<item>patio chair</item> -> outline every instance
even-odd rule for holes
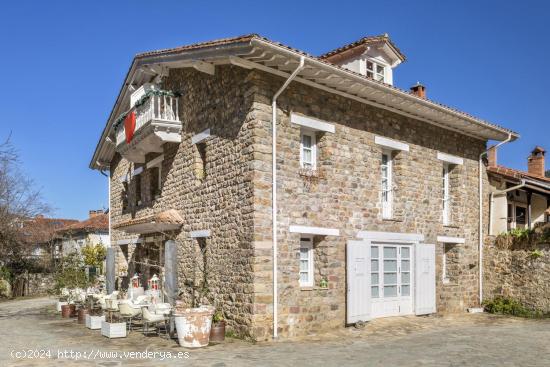
[[[166,319],[165,315],[161,314],[154,314],[150,312],[148,308],[144,306],[142,309],[143,332],[146,336],[149,331],[149,324],[154,324],[165,323],[164,328],[166,337],[168,335],[167,330],[166,323]],[[160,337],[160,332],[158,326],[157,329],[157,333]]]
[[[120,315],[124,320],[128,320],[128,330],[131,331],[132,329],[132,321],[140,316],[142,312],[140,308],[136,308],[131,306],[128,302],[121,302],[118,306],[120,314]]]

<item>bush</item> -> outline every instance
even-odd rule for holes
[[[54,275],[54,282],[53,287],[49,292],[57,295],[61,295],[63,289],[72,290],[76,288],[80,288],[84,289],[89,285],[84,266],[80,257],[77,253],[72,253],[64,257],[63,257]]]
[[[539,310],[532,310],[526,307],[520,302],[508,297],[498,296],[493,299],[483,302],[484,310],[489,313],[511,315],[521,317],[536,318],[545,317],[549,317],[549,314],[545,314]]]

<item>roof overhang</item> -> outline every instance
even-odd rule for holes
[[[148,215],[141,218],[123,221],[113,225],[113,229],[120,230],[130,234],[143,234],[159,232],[163,232],[177,230],[182,226],[183,220],[180,214],[175,209],[171,209],[160,213]]]
[[[138,56],[133,60],[122,87],[96,148],[90,165],[92,169],[108,170],[110,162],[115,153],[113,122],[126,106],[123,102],[128,100],[133,89],[156,78],[160,74],[166,75],[172,68],[196,67],[198,62],[215,65],[230,64],[249,69],[256,69],[286,78],[296,69],[301,57],[305,57],[305,67],[294,80],[300,83],[418,120],[484,141],[489,140],[503,141],[511,135],[513,140],[519,137],[517,133],[477,118],[452,108],[413,95],[390,85],[375,81],[364,76],[302,52],[258,36],[240,37],[235,42],[209,43],[201,47],[176,49],[149,53]]]

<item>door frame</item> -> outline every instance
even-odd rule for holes
[[[424,242],[424,235],[416,233],[378,232],[380,231],[358,231],[357,237],[365,246],[369,246],[369,255],[370,253],[370,244],[383,244],[385,243],[399,245],[411,245],[411,294],[413,313],[415,313],[416,303],[416,299],[415,290],[416,284],[414,267],[416,266],[415,261],[416,248],[420,243]],[[348,284],[346,284],[346,310],[348,309],[349,285],[349,276],[350,272],[348,266],[347,259],[346,262],[346,280]],[[348,311],[346,311],[346,320],[348,320]],[[369,285],[369,293],[370,291],[370,283]]]
[[[415,278],[415,267],[416,247],[414,243],[404,242],[391,242],[371,241],[366,246],[379,246],[379,285],[379,297],[375,299],[371,297],[371,313],[375,313],[372,310],[374,304],[383,304],[386,302],[392,302],[391,298],[399,298],[393,301],[403,301],[404,297],[410,300],[411,304],[411,312],[404,314],[399,313],[398,315],[378,316],[372,318],[378,318],[395,316],[414,315],[415,309],[415,293],[416,289]],[[408,261],[410,265],[408,273],[409,273],[409,296],[403,296],[401,294],[401,290],[399,290],[397,296],[387,298],[383,296],[383,285],[381,288],[380,286],[384,284],[384,272],[385,274],[383,263],[384,262],[383,251],[384,247],[394,247],[398,249],[397,262],[398,271],[395,272],[398,274],[397,285],[399,289],[402,285],[401,280],[401,269],[400,271],[402,257],[401,256],[400,251],[403,246],[407,246],[410,250]]]

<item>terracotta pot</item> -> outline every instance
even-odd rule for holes
[[[210,334],[210,341],[213,342],[224,342],[225,338],[225,332],[226,322],[224,321],[219,321],[221,322],[214,323],[212,324]]]
[[[77,313],[76,306],[75,304],[70,304],[69,307],[70,305],[71,313],[71,317],[77,317]]]
[[[203,306],[196,308],[186,308],[188,309],[177,308],[176,310],[174,319],[178,337],[178,341],[181,346],[191,348],[195,348],[207,346],[209,342],[210,332],[212,321],[212,317],[216,308],[210,306]]]
[[[66,304],[68,305],[62,305],[61,308],[61,316],[64,318],[70,318],[72,313],[71,306],[75,306],[74,305],[70,305]]]
[[[86,315],[89,314],[89,310],[86,308],[80,308],[78,311],[78,323],[81,324],[85,324],[86,322]]]

